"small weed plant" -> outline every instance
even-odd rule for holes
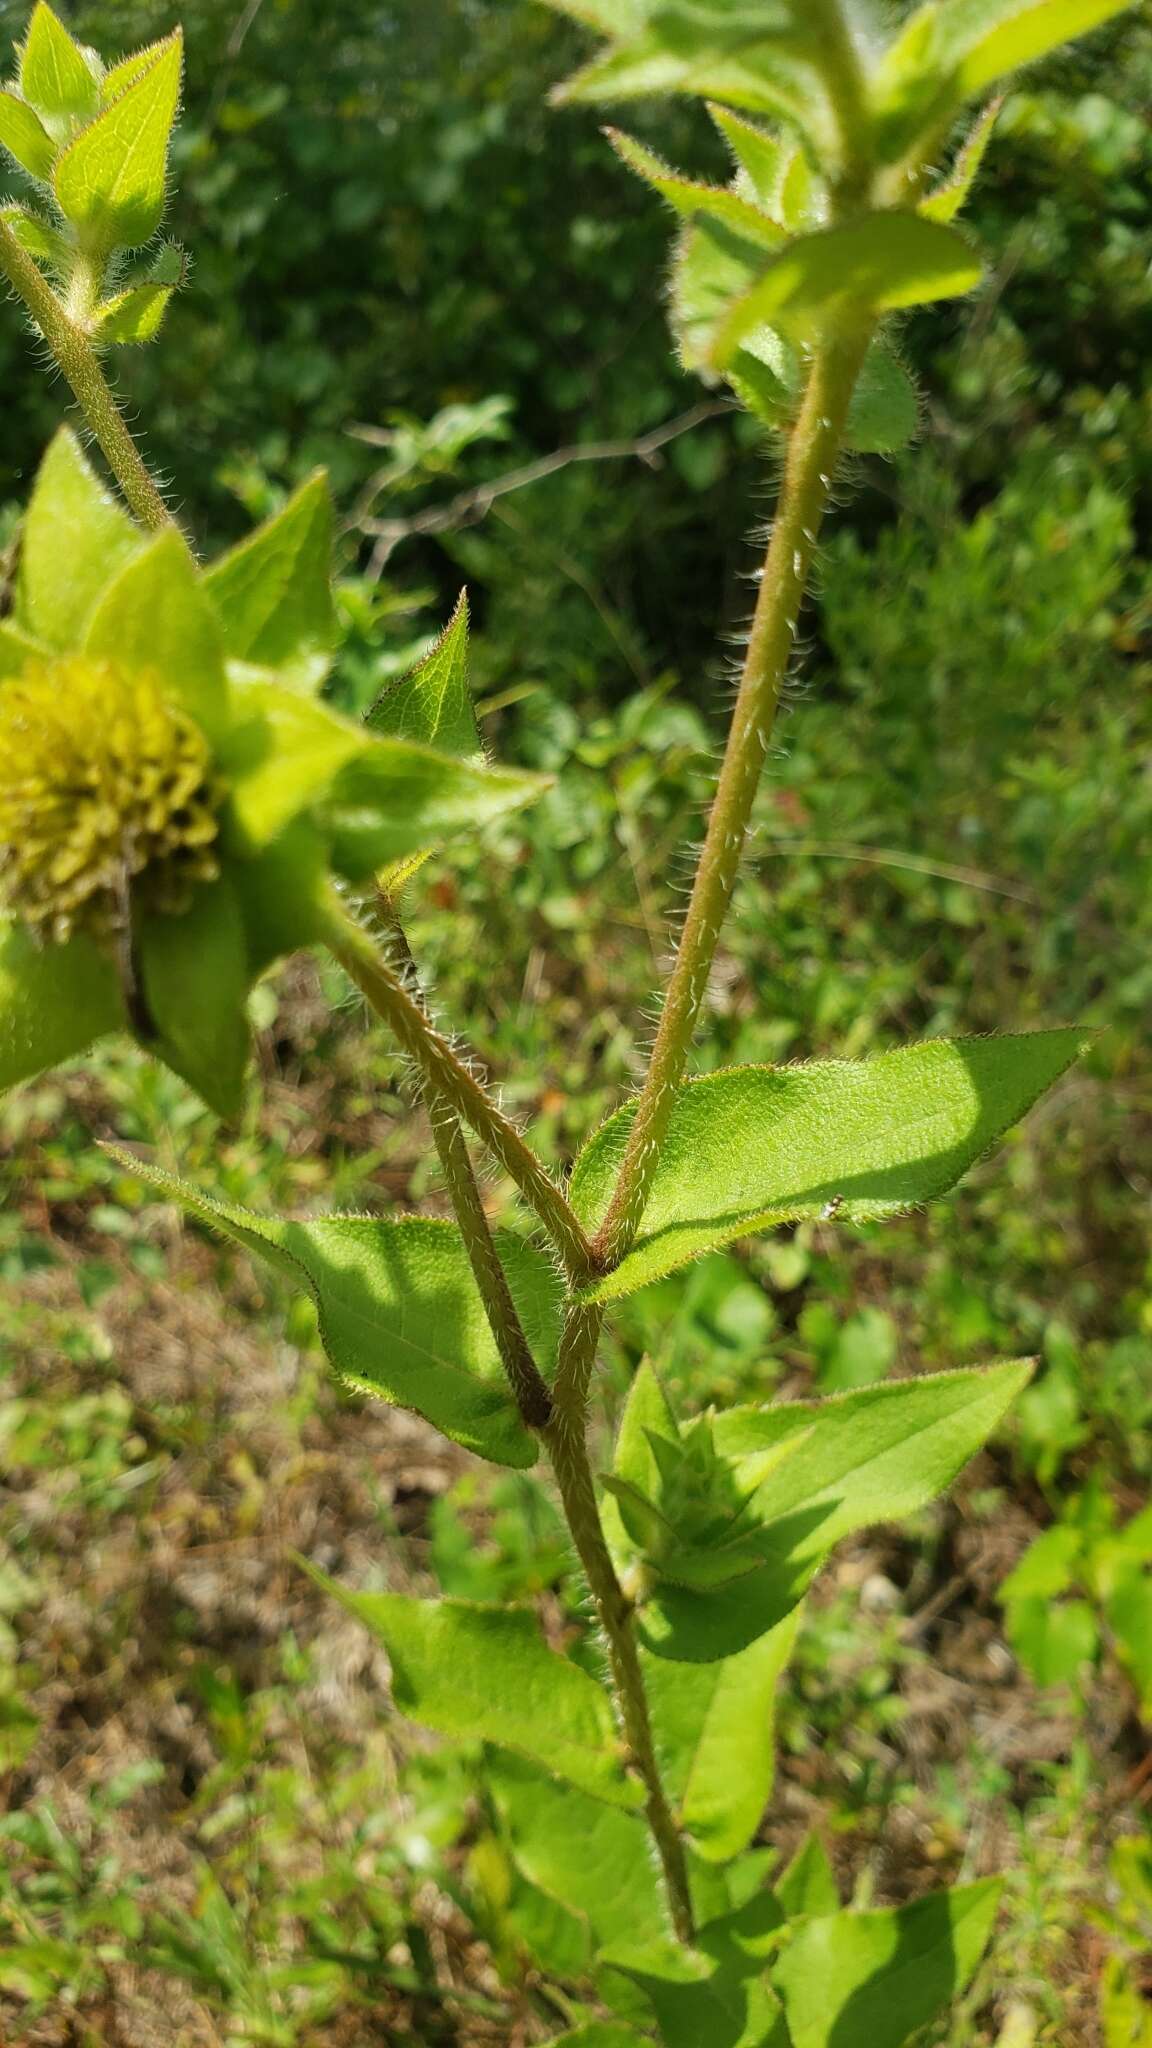
[[[972,1978],[998,1912],[994,1877],[891,1908],[847,1910],[815,1844],[780,1874],[756,1839],[771,1784],[773,1709],[812,1581],[842,1537],[920,1510],[984,1443],[1030,1375],[1026,1360],[848,1389],[823,1400],[678,1414],[650,1365],[635,1374],[607,1470],[594,1470],[591,1390],[604,1324],[625,1298],[707,1253],[776,1226],[892,1217],[946,1194],[1078,1057],[1076,1028],[911,1045],[867,1059],[689,1072],[716,949],[729,911],[825,513],[848,451],[891,451],[916,432],[920,401],[891,336],[893,315],[975,290],[982,264],[956,223],[992,136],[1004,79],[1122,9],[1123,0],[928,0],[899,24],[856,0],[558,0],[605,41],[560,96],[581,104],[699,96],[733,160],[729,184],[699,183],[615,129],[612,146],[679,218],[668,304],[681,363],[762,423],[780,480],[726,745],[641,1086],[585,1143],[564,1186],[547,1170],[458,1041],[433,1018],[402,922],[427,857],[536,798],[545,779],[485,758],[470,695],[464,598],[432,652],[353,723],[323,695],[338,638],[331,584],[332,508],[319,475],[224,558],[204,564],[145,463],[107,379],[108,352],[155,341],[186,267],[178,247],[158,244],[183,70],[180,31],[108,65],[38,0],[13,81],[0,92],[0,140],[30,182],[27,200],[0,213],[0,269],[115,479],[110,489],[66,427],[48,448],[26,511],[0,623],[0,1085],[11,1086],[126,1032],[228,1119],[244,1101],[251,990],[271,965],[302,948],[326,948],[396,1039],[417,1074],[454,1220],[331,1214],[304,1221],[238,1208],[125,1153],[125,1167],[311,1294],[330,1366],[346,1386],[410,1409],[479,1458],[515,1470],[548,1463],[598,1627],[598,1651],[482,1580],[477,1599],[329,1588],[386,1646],[397,1707],[432,1730],[483,1745],[487,1835],[473,1873],[551,1976],[570,2048],[897,2048],[948,2014]],[[1080,1586],[1122,1627],[1145,1550],[1085,1512],[1041,1540],[1006,1590],[1013,1631],[1030,1663],[1063,1663],[1095,1623]],[[522,1198],[503,1228],[492,1227],[475,1150],[495,1160]],[[1119,1963],[1109,1994],[1117,2012],[1134,1993]]]

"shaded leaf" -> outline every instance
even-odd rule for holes
[[[735,232],[729,225],[705,216],[689,225],[680,238],[673,263],[670,297],[670,321],[685,368],[708,371],[715,333],[735,302],[740,300],[763,270],[763,246]]]
[[[776,1688],[794,1647],[801,1611],[799,1605],[786,1619],[735,1656],[707,1664],[676,1663],[641,1652],[656,1748],[665,1786],[681,1824],[701,1856],[710,1861],[725,1861],[739,1854],[753,1838],[769,1800],[774,1774],[774,1728]]]
[[[112,962],[86,937],[79,934],[63,945],[37,945],[23,926],[0,918],[0,1090],[7,1089],[85,1051],[96,1038],[125,1028],[126,1021],[120,987]]]
[[[326,474],[318,471],[290,498],[281,511],[208,568],[203,581],[222,619],[229,656],[282,672],[304,689],[316,688],[327,672],[339,632],[331,592],[332,510]]]
[[[641,1944],[663,1938],[670,1930],[643,1820],[570,1787],[562,1787],[535,1767],[508,1753],[491,1753],[484,1773],[515,1861],[532,1883],[587,1920],[597,1941],[630,1941]]]
[[[178,30],[156,47],[154,61],[94,120],[86,126],[57,160],[52,184],[61,210],[91,246],[101,249],[137,246],[148,241],[160,225],[165,205],[169,141],[179,102],[183,59],[182,36]]]
[[[645,2048],[645,2038],[623,2023],[616,2021],[595,2021],[550,2039],[545,2048]]]
[[[867,2043],[869,2048],[900,2048],[960,1995],[977,1967],[995,1921],[1001,1886],[995,1879],[937,1894],[897,1909],[865,1913],[841,1912],[802,1924],[771,1977],[783,2001],[794,2048],[848,2048],[848,2044]]]
[[[131,556],[145,545],[145,537],[88,465],[72,430],[62,427],[54,437],[41,464],[24,521],[15,597],[17,624],[52,649],[73,649],[80,644],[84,626],[102,589]]]
[[[0,680],[9,675],[20,674],[30,660],[43,659],[47,651],[43,645],[22,632],[10,619],[0,620]]]
[[[496,1463],[527,1467],[535,1461],[538,1443],[522,1424],[503,1371],[457,1226],[429,1219],[331,1216],[298,1223],[222,1203],[158,1168],[111,1147],[127,1168],[208,1224],[272,1264],[316,1301],[323,1344],[338,1377],[355,1389],[415,1410],[456,1441]],[[559,1325],[558,1281],[548,1257],[505,1233],[497,1233],[497,1245],[533,1353],[545,1368],[554,1357]]]
[[[9,90],[0,90],[0,143],[20,167],[36,179],[43,181],[50,177],[56,153],[56,146],[34,109],[24,100]],[[6,212],[5,217],[9,225],[13,225]]]
[[[642,1787],[623,1773],[620,1742],[608,1693],[592,1676],[545,1644],[534,1611],[477,1605],[453,1599],[423,1600],[387,1593],[354,1593],[314,1569],[311,1575],[382,1642],[390,1659],[393,1699],[404,1714],[444,1735],[487,1742],[532,1758],[548,1772],[615,1806],[635,1809],[643,1804]]]
[[[416,668],[387,687],[369,710],[364,723],[376,734],[412,741],[463,759],[480,751],[480,741],[468,678],[469,609],[466,591],[462,591],[446,630]]]
[[[945,1194],[1067,1068],[1086,1043],[1081,1031],[1059,1029],[1000,1038],[928,1041],[859,1062],[822,1062],[788,1068],[752,1067],[724,1070],[681,1087],[635,1245],[617,1269],[587,1291],[588,1299],[616,1299],[715,1247],[783,1221],[817,1220],[828,1207],[849,1221],[897,1214]],[[631,1103],[601,1126],[575,1164],[569,1195],[581,1221],[591,1233],[604,1219],[634,1113]]]
[[[199,888],[189,909],[182,916],[144,914],[138,920],[137,943],[144,999],[158,1035],[148,1046],[188,1083],[219,1116],[233,1120],[240,1112],[251,1036],[245,1006],[251,980],[241,910],[228,878]]]
[[[50,268],[60,276],[66,276],[72,260],[71,246],[63,234],[40,215],[16,206],[0,208],[0,215],[11,233],[23,249],[39,263]]]

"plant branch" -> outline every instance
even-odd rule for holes
[[[558,1246],[572,1284],[583,1287],[596,1275],[590,1244],[566,1198],[512,1124],[448,1042],[339,897],[333,894],[327,921],[326,943],[374,1010],[390,1027],[429,1085],[462,1117],[503,1166]]]
[[[375,519],[369,516],[370,505],[382,487],[378,478],[370,479],[346,530],[359,531],[376,541],[371,563],[371,574],[381,575],[395,549],[404,539],[441,533],[483,520],[498,499],[544,479],[577,462],[637,459],[651,465],[663,446],[711,418],[732,412],[730,401],[705,401],[638,438],[572,444],[455,495],[443,504],[431,506],[407,518]],[[360,425],[351,430],[353,437],[373,445],[386,445],[387,430]]]
[[[610,1269],[626,1252],[638,1227],[706,993],[713,957],[736,884],[754,801],[769,747],[780,692],[844,434],[849,405],[873,328],[863,318],[851,333],[831,334],[817,351],[788,446],[785,471],[724,758],[647,1075],[639,1097],[617,1185],[593,1249],[603,1268]]]
[[[460,1120],[450,1101],[430,1083],[424,1085],[434,1143],[492,1334],[525,1424],[540,1430],[552,1416],[552,1400],[533,1357],[503,1267],[498,1256]],[[409,992],[428,1015],[407,935],[394,905],[386,897],[382,903],[389,921],[394,953],[407,977]]]
[[[0,219],[0,272],[25,307],[76,398],[134,516],[147,530],[158,531],[176,524],[131,435],[88,335],[71,319],[40,270],[15,237],[7,223]]]
[[[554,1417],[543,1434],[569,1526],[606,1641],[614,1690],[631,1764],[644,1783],[646,1816],[659,1856],[675,1932],[680,1942],[691,1943],[695,1930],[684,1845],[660,1779],[644,1684],[632,1623],[632,1608],[618,1580],[604,1537],[586,1445],[587,1389],[604,1314],[597,1306],[577,1304],[570,1308],[561,1342],[553,1399]]]

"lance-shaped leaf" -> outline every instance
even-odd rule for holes
[[[72,248],[64,234],[41,216],[18,206],[11,206],[0,209],[0,217],[21,247],[39,263],[51,269],[59,276],[66,275],[72,259]]]
[[[99,71],[88,53],[77,43],[44,0],[37,0],[20,57],[19,80],[21,95],[60,133],[60,125],[90,117],[98,109],[100,92]]]
[[[949,175],[933,192],[920,202],[918,211],[928,219],[947,224],[956,218],[968,200],[985,157],[1003,102],[1001,97],[992,100],[972,129],[959,152]]]
[[[180,916],[142,914],[136,935],[143,997],[157,1037],[150,1047],[223,1118],[235,1118],[240,1112],[251,1035],[245,1005],[252,980],[241,909],[230,880],[225,877],[198,890],[190,907]]]
[[[969,292],[981,281],[981,264],[969,246],[955,230],[911,212],[893,209],[873,213],[792,241],[720,322],[711,344],[710,359],[715,367],[724,369],[747,336],[762,325],[777,326],[798,337],[817,333],[828,316],[848,305],[879,312],[912,306]]]
[[[532,1610],[484,1606],[453,1599],[423,1600],[390,1593],[353,1593],[314,1569],[313,1578],[369,1629],[389,1653],[394,1703],[410,1718],[452,1738],[487,1742],[531,1758],[550,1773],[615,1806],[635,1810],[644,1804],[640,1782],[624,1774],[620,1742],[608,1693],[590,1674],[546,1645]]]
[[[337,1376],[353,1389],[417,1411],[454,1440],[496,1463],[523,1467],[534,1463],[538,1444],[522,1423],[506,1380],[459,1231],[454,1224],[421,1218],[381,1219],[364,1216],[330,1216],[296,1223],[216,1201],[189,1184],[112,1147],[124,1166],[209,1225],[264,1259],[315,1300],[323,1344]],[[506,1233],[497,1233],[497,1243],[519,1314],[535,1356],[546,1370],[554,1356],[559,1326],[558,1281],[547,1256]]]
[[[130,53],[106,72],[101,83],[101,103],[107,105],[115,100],[146,71],[150,70],[165,51],[167,42],[166,38]]]
[[[449,624],[429,652],[413,670],[387,687],[369,710],[364,724],[377,735],[412,741],[464,759],[478,752],[481,744],[468,679],[469,608],[466,592],[462,590]]]
[[[975,1972],[995,1922],[1001,1888],[998,1880],[987,1881],[935,1894],[900,1908],[864,1913],[843,1912],[803,1923],[771,1976],[783,2001],[794,2048],[840,2048],[840,2043],[867,2043],[869,2048],[902,2048],[961,1994]]]
[[[709,371],[714,337],[734,304],[742,299],[762,270],[764,255],[762,244],[736,232],[730,225],[703,215],[687,226],[679,239],[673,264],[670,295],[670,321],[685,368]]]
[[[799,1606],[785,1620],[735,1656],[707,1664],[676,1663],[641,1652],[657,1756],[665,1786],[682,1829],[688,1834],[698,1854],[709,1861],[726,1862],[747,1847],[759,1826],[770,1796],[774,1773],[774,1714],[777,1685],[792,1652],[802,1612]]]
[[[158,46],[154,61],[78,135],[56,162],[53,185],[60,209],[86,242],[98,251],[147,243],[160,225],[165,205],[169,141],[179,102],[183,56],[181,33],[177,31]]]
[[[84,627],[103,588],[146,539],[86,462],[74,433],[64,427],[56,434],[41,464],[24,522],[15,597],[15,623],[37,640],[55,650],[75,649],[81,642]]]
[[[50,177],[56,154],[56,146],[34,109],[23,99],[9,90],[0,90],[0,142],[19,166],[37,180],[44,181]]]
[[[759,205],[731,189],[713,186],[677,173],[637,140],[611,128],[605,131],[623,162],[665,199],[681,217],[690,221],[703,217],[716,220],[769,251],[780,247],[786,239],[786,230]]]
[[[591,1299],[621,1297],[709,1249],[783,1221],[818,1220],[825,1211],[856,1221],[898,1214],[945,1194],[1068,1067],[1086,1044],[1082,1031],[1059,1029],[1014,1036],[930,1041],[861,1061],[723,1070],[681,1087],[635,1245],[616,1270],[587,1291]],[[635,1111],[630,1104],[602,1125],[576,1163],[569,1193],[580,1220],[591,1231],[603,1221]]]
[[[113,963],[85,936],[77,935],[64,945],[37,946],[23,926],[0,918],[0,1090],[5,1090],[85,1051],[97,1038],[127,1027],[123,999]]]
[[[664,1579],[651,1584],[636,1610],[640,1638],[654,1654],[677,1661],[708,1662],[733,1656],[790,1615],[837,1541],[861,1527],[905,1518],[943,1491],[989,1436],[1031,1374],[1031,1361],[1012,1362],[869,1387],[823,1401],[730,1410],[713,1421],[717,1448],[738,1461],[795,1438],[793,1455],[772,1470],[751,1507],[762,1563],[725,1584],[702,1591]]]
[[[332,511],[326,475],[318,471],[288,501],[281,511],[207,569],[203,580],[223,622],[228,655],[239,660],[279,671],[282,678],[309,692],[319,686],[328,669],[339,632],[331,593]]]
[[[1004,75],[1038,59],[1128,10],[1134,0],[943,0],[938,11],[936,31],[936,63],[950,77],[960,97],[968,97],[979,92]]]
[[[96,336],[102,342],[128,344],[146,344],[157,337],[173,294],[173,286],[154,283],[146,283],[128,288],[102,303],[96,314]]]
[[[108,661],[119,661],[130,667],[160,672],[167,697],[188,713],[213,740],[222,736],[227,721],[228,697],[220,627],[182,535],[168,530],[137,551],[108,583],[91,614],[85,638],[85,651]]]

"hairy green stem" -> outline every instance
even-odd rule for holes
[[[619,1582],[605,1541],[586,1444],[587,1389],[604,1314],[598,1306],[576,1304],[570,1309],[562,1338],[553,1395],[554,1417],[543,1434],[568,1523],[606,1642],[613,1686],[630,1762],[644,1785],[646,1818],[659,1856],[674,1929],[679,1940],[691,1943],[695,1930],[684,1844],[661,1783],[643,1678],[632,1623],[632,1607]]]
[[[727,747],[646,1078],[640,1094],[616,1188],[593,1249],[603,1269],[611,1269],[626,1252],[639,1225],[705,997],[714,954],[736,885],[754,801],[769,747],[782,682],[791,655],[799,613],[842,444],[849,406],[873,326],[862,319],[851,332],[832,333],[817,351],[789,443],[782,486],[762,576]]]
[[[77,400],[134,516],[150,532],[176,524],[132,437],[87,334],[71,319],[45,278],[4,221],[0,219],[0,272],[27,310]]]
[[[552,1416],[552,1399],[536,1364],[495,1245],[461,1123],[450,1101],[430,1082],[424,1089],[434,1143],[490,1328],[523,1419],[532,1428],[541,1429]],[[407,977],[409,992],[428,1014],[407,936],[394,905],[386,898],[383,905],[389,923],[393,953]]]
[[[333,895],[327,919],[326,943],[372,1007],[389,1026],[428,1083],[474,1131],[508,1173],[555,1242],[574,1286],[585,1286],[596,1274],[590,1244],[573,1210],[540,1161],[447,1040],[435,1028],[423,1008],[339,898]]]

